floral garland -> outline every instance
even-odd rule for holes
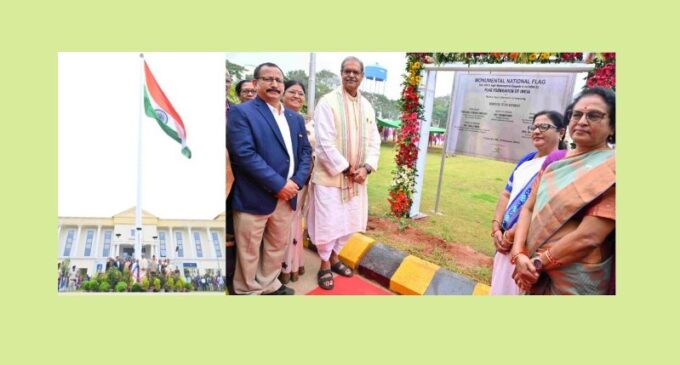
[[[400,104],[402,112],[401,119],[402,124],[398,132],[398,141],[396,145],[396,168],[392,172],[393,178],[388,200],[390,204],[392,215],[400,219],[408,216],[412,202],[412,196],[415,191],[416,169],[415,165],[418,157],[418,147],[420,127],[419,121],[423,119],[422,108],[418,88],[421,81],[424,63],[433,63],[432,54],[420,53],[408,53],[407,58],[406,73],[402,84],[404,88],[401,95]]]
[[[584,62],[583,53],[579,52],[571,53],[537,52],[527,52],[521,53],[518,52],[514,53],[435,53],[432,56],[437,64],[459,62],[470,64],[486,63],[493,64],[506,62],[510,62],[518,64],[544,63],[567,63]],[[594,87],[603,87],[615,90],[616,83],[615,70],[615,64],[616,54],[613,52],[604,52],[600,53],[590,53],[584,63],[594,64],[596,68],[588,73],[587,79],[585,87],[589,88]]]
[[[586,85],[587,88],[598,87],[611,88],[612,90],[616,90],[616,72],[615,53],[612,52],[599,53],[591,54],[587,62],[595,64],[595,69],[588,74]]]
[[[583,62],[583,53],[561,53],[541,52],[535,53],[514,53],[407,53],[407,62],[400,102],[402,113],[401,117],[402,125],[397,135],[398,139],[396,146],[396,168],[392,172],[393,178],[388,198],[393,216],[399,219],[408,217],[412,202],[412,196],[415,191],[415,182],[417,174],[415,165],[418,157],[418,143],[420,136],[420,125],[419,121],[423,119],[423,111],[418,88],[422,78],[423,65],[431,63],[440,64],[458,62],[469,64],[488,63],[492,64],[510,62],[519,64],[542,63],[568,63]],[[599,86],[615,90],[616,83],[615,70],[615,53],[590,53],[585,62],[595,64],[595,69],[588,73],[585,87],[589,88]]]

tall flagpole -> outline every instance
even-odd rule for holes
[[[309,75],[308,84],[308,88],[307,115],[311,118],[314,112],[315,100],[316,76],[315,78],[316,70],[316,56],[314,52],[310,53]]]
[[[139,88],[139,97],[138,99],[140,103],[139,112],[138,135],[138,150],[137,173],[137,199],[135,217],[135,245],[134,256],[136,260],[141,260],[141,253],[142,249],[141,245],[142,231],[142,154],[142,134],[143,130],[142,125],[142,120],[144,116],[144,65],[144,56],[141,52],[139,56],[140,57],[139,78],[140,82],[138,86]]]

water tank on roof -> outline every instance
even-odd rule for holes
[[[385,81],[386,79],[387,73],[387,69],[380,66],[376,64],[371,66],[366,66],[364,71],[366,79],[378,81]]]

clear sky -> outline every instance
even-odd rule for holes
[[[108,217],[134,206],[136,202],[138,123],[140,118],[141,86],[139,53],[58,53],[58,216],[87,216]],[[153,119],[143,116],[143,209],[161,218],[211,219],[225,210],[225,166],[224,53],[146,53],[145,58],[161,87],[183,120],[187,133],[187,143],[193,154],[192,160],[181,155],[181,145],[166,135]]]

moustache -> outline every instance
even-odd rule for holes
[[[275,88],[271,88],[266,90],[268,92],[275,92],[279,94],[281,93],[279,89]]]

